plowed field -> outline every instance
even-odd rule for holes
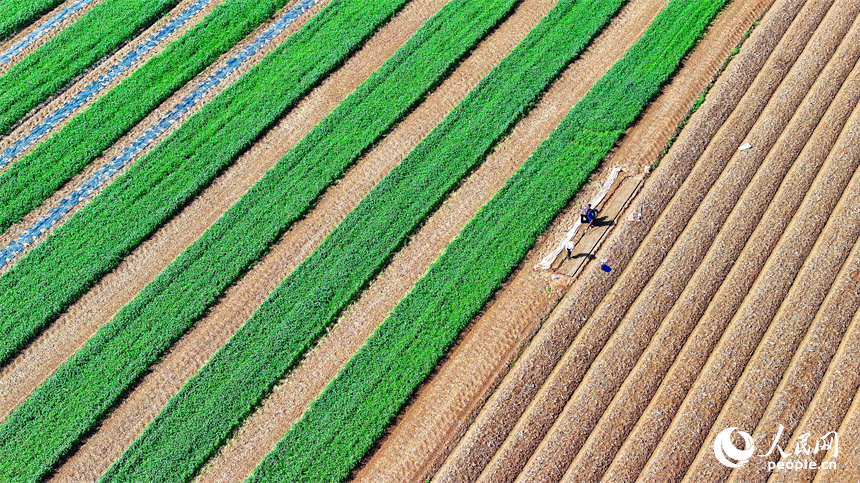
[[[858,481],[860,361],[860,5],[854,0],[189,0],[17,0],[0,6],[0,125],[0,481],[520,481]],[[579,219],[586,202],[596,205],[593,227]]]

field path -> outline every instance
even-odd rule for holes
[[[67,0],[15,35],[0,43],[0,76],[4,75],[15,64],[52,39],[64,29],[78,20],[104,0]]]
[[[152,58],[162,53],[170,44],[196,25],[225,0],[184,0],[151,26],[126,42],[122,47],[101,59],[61,91],[29,112],[6,136],[0,136],[0,171],[28,154],[51,135],[57,132],[75,116],[82,112]],[[156,43],[147,40],[164,29],[171,29],[170,23],[180,18],[185,19],[178,27]],[[116,66],[126,65],[135,50],[139,50],[144,45],[148,48],[143,55],[139,55],[123,69]],[[192,15],[188,16],[183,15],[189,8]]]
[[[268,21],[263,23],[150,113],[145,118],[40,205],[0,235],[0,247],[4,247],[0,255],[0,263],[7,257],[11,256],[0,269],[0,273],[6,271],[73,215],[82,209],[100,193],[103,189],[129,169],[134,163],[153,149],[208,103],[254,67],[330,2],[330,0],[320,0],[289,24],[278,26],[279,20],[293,9],[301,6],[303,0],[294,0],[283,7]],[[127,150],[132,150],[134,154],[124,162],[121,168],[98,182],[95,188],[87,188],[88,184],[118,159],[124,156]],[[9,243],[32,235],[32,240],[21,251],[15,251]],[[72,193],[81,193],[80,200],[70,208],[64,208],[63,201],[70,202]],[[276,35],[261,45],[259,40],[270,28],[276,30]],[[192,106],[184,105],[184,99],[196,96],[196,100]],[[147,139],[145,146],[138,148],[135,144]],[[246,57],[245,48],[255,51],[252,55]],[[231,63],[237,58],[245,60],[237,63]],[[171,113],[177,114],[166,121]],[[221,72],[227,68],[226,76]],[[51,210],[61,210],[58,214]]]

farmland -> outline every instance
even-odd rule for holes
[[[860,83],[860,7],[853,0],[302,0],[68,1],[3,0],[0,18],[0,421],[0,479],[15,481],[602,481],[767,481],[851,481],[858,433],[857,371],[860,253],[860,177],[856,145]],[[734,469],[715,458],[716,439],[728,428],[744,431],[761,451]],[[838,431],[841,450],[790,454],[804,432],[816,437]],[[567,233],[591,198],[601,211],[594,228]],[[568,237],[576,242],[572,261],[561,254],[544,270],[535,264]],[[837,470],[782,471],[800,461],[837,462]],[[763,456],[773,437],[783,450]]]

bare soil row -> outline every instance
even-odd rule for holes
[[[606,293],[614,280],[593,267],[571,289],[572,295],[560,305],[487,405],[453,455],[453,464],[446,463],[440,472],[444,479],[450,475],[446,470],[454,472],[469,468],[483,468],[481,464],[470,464],[469,460],[480,454],[486,459],[487,449],[494,451],[504,438],[505,434],[530,403],[533,396],[591,312],[602,294]],[[731,65],[712,93],[713,102],[708,102],[693,119],[691,126],[681,137],[674,151],[664,162],[665,168],[657,171],[666,175],[652,177],[646,186],[634,211],[641,212],[645,223],[614,233],[604,251],[622,268],[627,265],[633,251],[644,236],[644,226],[650,226],[690,170],[692,162],[702,151],[719,124],[714,125],[714,119],[725,119],[747,87],[780,36],[766,28],[754,34],[750,42],[752,53],[739,55],[738,62]],[[702,172],[690,179],[705,186],[703,190],[687,189],[688,195],[676,198],[675,203],[681,207],[697,206],[709,184]],[[784,22],[783,31],[800,5],[789,3],[775,10],[780,14],[769,16],[766,22],[777,23]],[[626,286],[644,285],[656,266],[641,275],[642,281],[638,282],[629,274],[637,272],[626,269],[621,276],[628,279]],[[675,210],[666,210],[681,218],[680,223],[661,223],[665,227],[684,226],[691,215]],[[652,265],[665,255],[657,253],[654,258],[644,257]],[[720,171],[718,167],[709,177],[711,184]],[[677,236],[669,232],[667,247]],[[591,294],[584,299],[578,296],[581,292]],[[728,146],[724,154],[729,154],[735,150]],[[769,97],[768,92],[759,94]],[[696,156],[690,158],[691,150]]]
[[[849,328],[853,314],[859,317],[860,297],[856,289],[860,281],[860,242],[855,242],[848,261],[844,264],[837,278],[794,355],[753,435],[754,440],[770,443],[778,433],[780,424],[785,428],[779,444],[784,448],[791,448],[790,437],[809,432],[814,440],[838,428],[860,383],[860,359],[845,359],[856,344],[856,326]],[[766,481],[769,475],[764,464],[745,466],[731,473],[728,482]],[[777,476],[796,481],[811,481],[815,471],[792,471]],[[810,456],[820,464],[826,452],[821,452]],[[775,451],[767,461],[779,461],[780,455]],[[787,462],[793,458],[782,458]]]
[[[794,161],[795,155],[802,148],[811,128],[817,123],[826,104],[819,105],[815,95],[810,95],[769,155],[729,217],[705,258],[650,342],[649,346],[610,404],[571,467],[584,472],[603,472],[623,439],[611,436],[628,434],[674,360],[713,297],[721,282],[746,245],[755,244],[766,257],[777,238],[748,237],[755,224],[772,227],[774,235],[785,228],[810,185],[825,157],[860,96],[860,91],[853,87],[840,92],[808,143],[824,148],[819,151],[806,150]],[[826,99],[829,103],[831,90],[812,88],[818,101]],[[846,86],[851,86],[858,73],[856,69]],[[693,364],[686,353],[682,358],[688,366]],[[768,210],[762,219],[761,212],[765,206]]]
[[[821,305],[836,280],[837,275],[860,232],[860,219],[857,212],[845,211],[845,203],[856,203],[857,199],[852,198],[852,186],[860,186],[852,182],[830,219],[800,271],[752,357],[747,364],[741,377],[736,383],[718,418],[713,423],[710,437],[715,437],[719,429],[732,426],[750,428],[758,424],[782,377],[786,372],[800,343],[818,314],[827,318],[826,324],[838,324],[843,316],[845,325],[854,311],[840,311],[828,313],[828,308]],[[726,478],[730,472],[714,459],[706,458],[702,451],[707,450],[707,445],[703,445],[696,462],[690,467],[689,474]],[[801,389],[799,393],[788,395],[800,398],[806,389]],[[750,401],[749,394],[758,395]]]
[[[262,24],[184,86],[178,90],[80,172],[40,205],[0,235],[0,246],[5,246],[53,209],[74,190],[79,188],[101,168],[155,124],[217,70],[223,66],[223,62],[242,51],[275,22],[280,15],[294,7],[298,0],[292,0],[268,21]],[[136,159],[143,157],[213,99],[249,71],[331,1],[323,0],[313,6],[222,80],[218,85],[213,87],[166,129],[146,148],[139,152]],[[66,220],[82,209],[110,183],[105,183],[67,213],[60,222],[55,224],[0,270],[0,274],[8,270],[34,247],[46,238]],[[114,175],[114,179],[126,172],[135,162],[131,161]]]
[[[804,201],[794,219],[760,272],[754,271],[737,272],[737,276],[753,278],[759,273],[755,283],[733,317],[729,316],[731,322],[677,412],[671,425],[663,436],[643,474],[651,479],[667,472],[680,476],[691,463],[726,399],[784,299],[826,220],[820,213],[828,213],[840,194],[839,184],[845,185],[848,176],[856,167],[847,158],[848,147],[840,140],[833,152],[840,152],[845,165],[826,190],[814,191]],[[725,306],[713,305],[714,311],[705,315],[704,320],[724,317]],[[856,129],[856,114],[850,122],[846,132]],[[736,267],[743,267],[743,256]],[[813,300],[810,304],[817,306]]]
[[[645,287],[620,321],[616,322],[612,297],[597,310],[545,385],[545,390],[553,396],[545,399],[538,397],[520,423],[527,422],[525,434],[530,436],[538,432],[547,434],[519,476],[527,481],[558,481],[560,471],[568,467],[623,382],[637,362],[660,324],[673,323],[666,316],[670,309],[684,303],[677,297],[687,287],[692,287],[688,300],[706,304],[733,261],[731,254],[737,255],[770,201],[779,184],[793,157],[774,157],[762,167],[765,156],[778,139],[791,140],[772,152],[798,152],[823,114],[832,95],[842,83],[854,62],[833,73],[833,82],[824,83],[818,111],[799,118],[790,135],[780,138],[796,108],[847,29],[821,24],[833,38],[813,37],[808,44],[816,48],[807,50],[796,63],[744,140],[756,146],[754,150],[739,152],[733,156]],[[699,266],[723,226],[730,235],[729,243],[710,252],[715,257]],[[723,225],[733,207],[741,220],[734,224]],[[611,327],[616,324],[617,328],[608,340],[603,330],[590,328]],[[755,172],[767,173],[757,183],[749,184]],[[699,279],[687,285],[697,267],[701,270]],[[524,447],[523,441],[510,440],[518,452]],[[580,476],[578,468],[570,470],[572,475]],[[689,318],[680,318],[673,322],[684,323]],[[665,347],[652,347],[657,351],[666,351]],[[572,396],[565,390],[575,386]],[[553,424],[547,433],[546,422]],[[652,373],[647,378],[659,377]]]

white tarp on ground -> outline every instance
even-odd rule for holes
[[[533,268],[537,269],[548,270],[557,257],[563,250],[568,241],[572,240],[582,224],[578,216],[576,221],[570,231],[565,236],[554,250],[549,254],[538,264]],[[599,192],[594,196],[590,203],[592,207],[597,207],[607,194],[617,178],[621,168],[615,166],[610,173]]]

